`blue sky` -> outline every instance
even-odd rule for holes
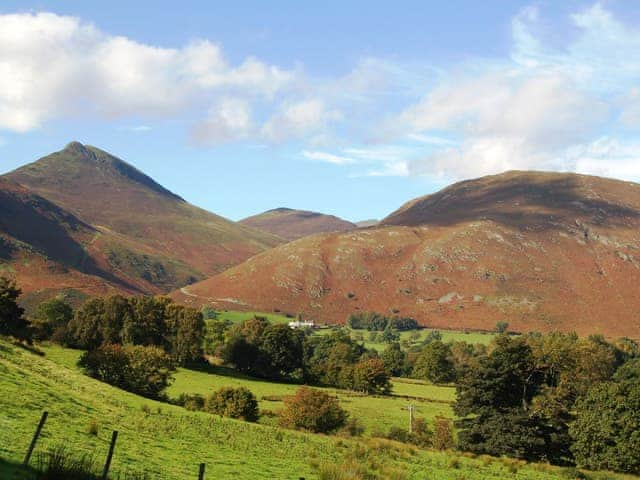
[[[0,6],[0,172],[7,171],[60,148],[73,139],[95,145],[125,159],[193,203],[235,220],[279,205],[316,210],[355,220],[383,217],[409,199],[432,192],[453,181],[515,169],[574,171],[640,182],[640,1],[572,1],[324,2],[155,2],[5,1]]]

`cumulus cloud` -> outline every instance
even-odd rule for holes
[[[234,67],[225,59],[220,47],[206,40],[195,41],[180,48],[162,48],[137,42],[125,37],[110,35],[77,18],[46,13],[0,15],[0,129],[24,132],[37,128],[48,120],[69,116],[96,115],[106,118],[128,115],[143,116],[174,115],[189,107],[195,107],[231,92],[241,92],[247,99],[259,95],[269,98],[294,79],[293,73],[250,57]],[[235,121],[223,112],[218,120],[209,118],[206,122],[211,126],[217,122],[225,129]],[[214,137],[225,138],[225,132],[213,132]]]
[[[443,145],[410,162],[409,169],[411,174],[461,178],[501,172],[512,169],[565,169],[591,173],[633,176],[636,147],[611,138],[604,142],[596,139],[607,131],[614,133],[618,127],[635,128],[640,124],[640,97],[636,86],[640,77],[640,33],[626,28],[598,4],[570,17],[579,34],[570,44],[561,49],[545,48],[544,42],[534,33],[541,13],[534,7],[525,8],[512,22],[514,44],[510,58],[500,62],[492,61],[478,62],[458,68],[456,77],[446,76],[439,86],[428,91],[420,101],[406,108],[395,121],[409,132],[414,141],[439,131],[461,140],[455,145]],[[602,152],[610,154],[608,161]]]
[[[286,139],[291,138],[301,137],[313,131],[320,129],[328,124],[328,122],[341,119],[343,115],[337,110],[329,110],[321,99],[312,98],[284,105],[282,109],[271,117],[264,125],[261,132],[266,139],[275,142],[280,142]]]
[[[211,108],[207,119],[196,126],[192,133],[195,140],[202,143],[218,143],[243,139],[248,137],[253,129],[253,125],[251,117],[251,108],[248,101],[238,98],[231,98],[227,97],[222,99]]]

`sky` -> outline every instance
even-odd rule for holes
[[[640,2],[616,0],[595,2],[567,1],[344,1],[303,2],[295,1],[112,1],[108,2],[3,0],[0,6],[0,174],[58,150],[73,140],[98,147],[126,160],[190,202],[235,220],[276,207],[300,208],[334,214],[353,221],[384,217],[407,200],[436,191],[452,182],[515,169],[569,171],[640,182]]]

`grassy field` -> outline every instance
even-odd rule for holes
[[[365,435],[370,435],[375,432],[387,432],[391,426],[406,428],[408,421],[408,408],[409,402],[415,405],[416,416],[431,420],[437,416],[453,417],[451,404],[455,398],[455,388],[447,386],[437,386],[415,380],[401,379],[393,379],[394,396],[366,396],[342,390],[332,389],[323,389],[338,397],[342,405],[350,414],[361,421],[365,429]],[[259,409],[277,412],[283,407],[283,397],[295,393],[299,385],[266,381],[241,375],[229,368],[212,366],[204,370],[193,370],[181,368],[176,373],[174,382],[167,391],[170,398],[176,398],[183,394],[196,394],[207,395],[224,386],[244,386],[251,390],[259,401]],[[48,358],[61,365],[71,369],[77,369],[76,364],[81,352],[56,346],[43,346]],[[273,425],[277,422],[272,416],[262,416],[260,423]]]
[[[472,344],[487,344],[495,337],[496,333],[476,332],[469,332],[450,330],[438,330],[441,334],[443,342],[463,341]],[[238,311],[227,310],[223,311],[217,311],[218,319],[226,319],[234,323],[238,323],[251,318],[255,315],[266,317],[270,322],[277,323],[288,323],[296,319],[289,318],[284,315],[274,313],[254,312],[244,312]],[[361,342],[368,348],[382,351],[387,347],[386,343],[379,341],[371,341],[370,336],[371,332],[364,330],[353,330],[345,326],[345,327],[322,328],[313,331],[313,335],[326,335],[331,333],[334,328],[342,328],[348,331],[353,338]],[[400,341],[408,341],[412,344],[417,344],[423,341],[433,329],[426,328],[415,331],[400,332]],[[414,333],[418,334],[416,338],[411,338]],[[381,331],[376,333],[380,335]]]
[[[456,453],[427,451],[396,443],[375,439],[347,439],[282,430],[269,426],[235,421],[148,400],[95,381],[64,365],[73,363],[72,352],[52,349],[43,357],[0,340],[0,479],[25,479],[19,466],[42,411],[49,410],[49,418],[36,449],[36,456],[56,446],[62,445],[75,454],[94,454],[98,464],[104,459],[112,430],[119,430],[119,439],[112,465],[113,478],[127,471],[146,471],[150,479],[184,480],[197,478],[198,464],[203,461],[207,466],[207,479],[305,479],[326,478],[415,479],[472,480],[509,478],[527,480],[568,478],[565,470],[547,466],[486,457],[473,458]],[[597,480],[632,478],[608,474],[588,474]],[[358,472],[352,476],[320,475],[333,470]],[[95,421],[100,426],[97,435],[89,433],[88,426]]]

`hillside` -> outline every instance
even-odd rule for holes
[[[0,339],[0,411],[4,412],[0,434],[0,478],[26,479],[19,467],[42,411],[46,409],[50,413],[33,458],[35,464],[39,454],[64,445],[66,451],[78,456],[85,454],[92,455],[100,468],[104,459],[113,429],[119,432],[110,478],[116,478],[125,472],[146,472],[148,478],[179,480],[196,478],[200,462],[206,463],[206,478],[227,479],[243,478],[268,479],[319,478],[319,472],[336,469],[362,472],[356,478],[382,479],[391,478],[402,480],[429,478],[452,480],[464,477],[470,480],[512,478],[518,480],[556,479],[567,478],[568,471],[546,465],[527,464],[513,460],[484,457],[473,459],[450,452],[445,453],[420,450],[410,446],[376,439],[355,440],[295,432],[223,418],[145,399],[88,378],[76,371],[12,345]],[[621,475],[589,473],[590,478],[632,478]],[[98,425],[97,436],[87,432],[91,423]]]
[[[442,328],[492,330],[497,321],[506,321],[517,331],[571,331],[640,338],[640,297],[637,286],[640,282],[640,194],[639,184],[571,174],[513,172],[464,182],[408,203],[385,219],[379,227],[343,233],[323,234],[305,238],[263,253],[234,268],[188,288],[189,297],[174,293],[174,297],[189,303],[210,303],[219,308],[249,308],[296,313],[321,321],[342,323],[349,313],[368,310],[414,317],[423,325]]]
[[[119,283],[139,292],[152,293],[165,292],[217,273],[281,242],[280,238],[238,224],[191,205],[127,163],[94,147],[72,142],[64,149],[18,169],[2,177],[4,184],[17,183],[38,201],[27,200],[27,193],[14,198],[15,209],[26,208],[17,205],[22,198],[27,204],[39,205],[46,201],[47,208],[65,213],[49,217],[46,223],[25,219],[20,221],[31,235],[27,239],[23,231],[19,240],[55,261],[82,272],[94,274],[106,281]],[[11,212],[6,209],[0,210],[2,233],[13,237]],[[17,268],[25,275],[16,275],[26,291],[30,292],[30,285],[23,277],[30,274],[29,268]],[[79,257],[100,266],[79,265]],[[72,231],[70,244],[64,237],[68,231]],[[15,269],[15,260],[10,267]]]
[[[357,225],[332,215],[328,215],[315,212],[285,208],[277,208],[260,214],[243,219],[238,223],[273,234],[288,240],[295,240],[307,236],[319,233],[337,232],[351,230],[357,228]]]

